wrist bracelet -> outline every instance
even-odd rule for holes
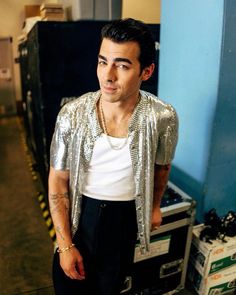
[[[75,246],[76,245],[72,243],[72,244],[66,247],[62,248],[58,248],[57,251],[58,253],[62,253],[67,251],[71,249],[71,248]]]

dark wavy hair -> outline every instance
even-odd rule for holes
[[[147,25],[141,21],[130,18],[125,18],[127,19],[122,19],[113,21],[102,28],[101,35],[101,42],[105,38],[109,39],[114,42],[118,43],[122,43],[126,42],[131,41],[137,42],[140,48],[140,53],[139,60],[141,67],[141,71],[146,67],[150,65],[154,62],[155,58],[155,42],[151,31]]]

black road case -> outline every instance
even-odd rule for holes
[[[141,256],[138,243],[135,252],[135,258],[133,268],[133,273],[131,277],[127,277],[124,288],[121,294],[137,295],[146,294],[154,295],[159,294],[173,294],[177,293],[184,288],[185,282],[187,265],[188,261],[191,243],[193,225],[195,216],[195,202],[186,194],[176,186],[169,181],[162,203],[162,207],[163,221],[161,227],[152,233],[151,238],[151,249],[149,253]]]

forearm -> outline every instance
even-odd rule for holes
[[[155,166],[154,183],[153,205],[153,207],[154,209],[158,207],[159,208],[160,206],[162,197],[165,191],[165,190],[168,180],[171,167],[169,163],[168,165],[157,165]]]
[[[69,175],[68,171],[57,171],[51,166],[49,176],[49,200],[50,210],[54,225],[56,233],[57,238],[57,242],[60,249],[67,248],[67,250],[60,252],[59,256],[60,258],[60,264],[64,272],[69,278],[81,280],[85,278],[83,259],[77,248],[72,246],[72,239],[70,227],[70,204],[68,184],[69,184]],[[66,247],[70,247],[69,249]]]
[[[68,179],[63,177],[57,177],[55,170],[51,169],[49,176],[49,202],[50,210],[54,226],[56,232],[57,242],[60,249],[66,247],[72,243],[72,240],[70,228],[70,205],[68,187]]]

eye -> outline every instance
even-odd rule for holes
[[[108,64],[103,60],[98,60],[98,65],[102,65],[101,66]]]
[[[129,68],[127,65],[123,64],[117,64],[117,66],[119,69],[128,70]]]

